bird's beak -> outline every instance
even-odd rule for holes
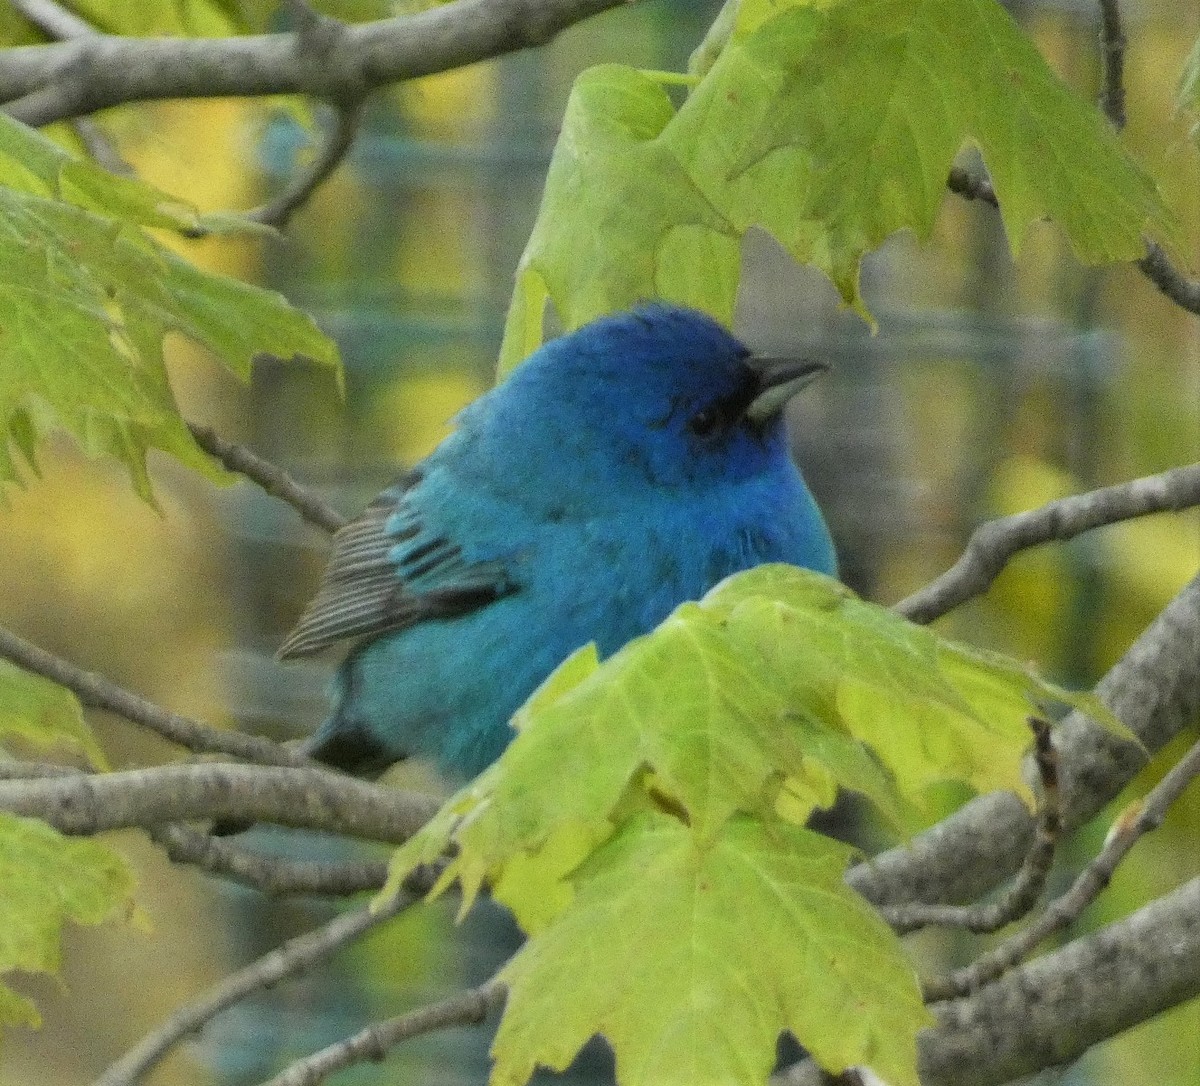
[[[745,410],[745,416],[751,423],[761,426],[780,414],[789,400],[802,389],[830,369],[825,363],[806,360],[755,357],[748,360],[759,376],[759,387],[753,399]]]

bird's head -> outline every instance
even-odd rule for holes
[[[590,475],[605,473],[615,483],[635,483],[641,477],[660,487],[686,486],[757,475],[787,460],[782,411],[788,399],[827,367],[815,362],[761,360],[712,317],[677,306],[655,304],[599,319],[542,347],[489,397],[489,413],[524,445],[530,459],[550,456],[566,472],[568,464],[581,462]]]

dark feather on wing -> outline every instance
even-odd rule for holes
[[[404,495],[420,476],[410,476],[403,485],[384,492],[358,517],[334,534],[334,550],[317,593],[276,654],[282,659],[308,655],[340,641],[368,637],[403,629],[430,618],[447,618],[477,609],[513,590],[500,563],[466,563],[459,547],[443,536],[426,536],[417,512],[409,507]],[[397,547],[410,539],[414,544],[410,550],[394,554]]]

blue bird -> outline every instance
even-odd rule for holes
[[[496,760],[512,736],[507,720],[560,661],[590,640],[604,657],[658,624],[681,602],[699,597],[731,573],[766,562],[786,562],[833,574],[835,554],[823,517],[788,453],[781,410],[792,395],[826,367],[812,362],[769,363],[756,357],[720,324],[698,312],[666,304],[601,318],[542,347],[501,384],[461,412],[454,434],[335,535],[333,554],[318,593],[278,652],[281,658],[302,656],[346,640],[354,645],[335,677],[333,713],[309,742],[310,755],[356,773],[373,773],[409,755],[431,758],[452,778],[470,778]]]

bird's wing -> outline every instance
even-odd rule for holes
[[[479,608],[514,590],[503,563],[496,561],[469,563],[463,559],[460,547],[447,535],[430,528],[410,499],[410,490],[421,478],[416,474],[379,495],[362,514],[335,533],[333,552],[317,593],[276,654],[283,659],[311,654],[339,641],[398,631],[428,619],[453,617]]]

